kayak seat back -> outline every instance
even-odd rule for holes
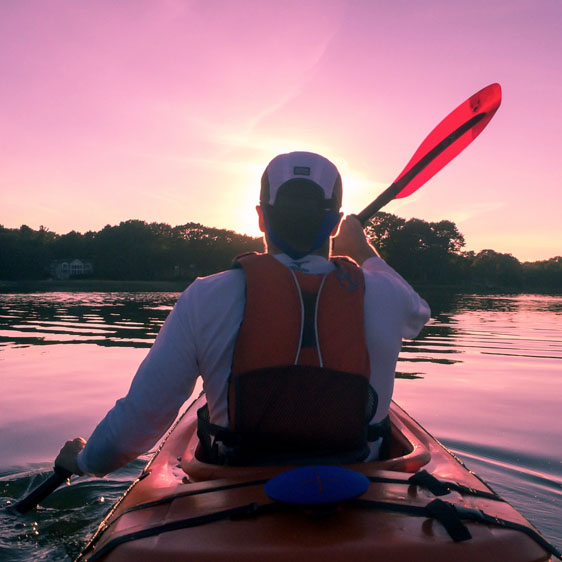
[[[425,441],[423,434],[414,433],[397,415],[391,408],[390,417],[392,430],[388,448],[388,457],[374,461],[345,465],[362,472],[374,470],[379,470],[414,473],[431,461],[430,446]],[[192,434],[181,458],[180,465],[191,481],[203,481],[221,479],[239,479],[261,477],[268,477],[291,468],[295,465],[273,466],[238,466],[220,465],[204,462],[197,452],[200,444],[196,434]]]
[[[362,376],[313,366],[290,365],[252,371],[236,377],[233,386],[234,391],[231,400],[236,403],[229,428],[211,423],[207,404],[197,410],[198,434],[201,444],[198,459],[215,464],[241,465],[344,464],[360,462],[368,457],[370,450],[368,443],[386,436],[384,429],[390,430],[390,424],[369,424],[376,413],[378,397],[368,380]]]

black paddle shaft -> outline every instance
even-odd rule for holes
[[[15,504],[12,508],[21,513],[26,513],[35,507],[46,497],[50,494],[72,475],[72,473],[55,465],[54,469],[54,473],[46,480],[33,490],[26,496]]]
[[[409,183],[435,159],[462,136],[489,114],[485,112],[473,117],[445,138],[437,145],[417,162],[410,170],[378,196],[375,200],[359,213],[356,215],[363,226],[373,217],[375,213],[396,197]]]

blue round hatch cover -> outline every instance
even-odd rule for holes
[[[312,505],[336,503],[357,497],[366,491],[370,483],[367,477],[356,471],[336,466],[322,465],[301,467],[284,472],[270,479],[265,485],[265,492],[270,499],[286,503],[302,505]]]

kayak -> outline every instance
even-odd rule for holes
[[[78,561],[214,561],[224,559],[231,561],[373,561],[488,561],[535,562],[552,560],[557,553],[527,520],[488,486],[393,401],[389,412],[392,430],[386,457],[382,460],[338,467],[226,466],[208,464],[197,458],[197,410],[205,404],[205,395],[200,395],[174,425],[145,469],[103,521]],[[332,478],[333,470],[340,470],[366,484],[349,498],[334,499],[326,492],[329,482],[337,482],[339,476]],[[299,501],[271,492],[278,482],[296,474],[288,494],[306,497],[298,487],[306,484],[327,499]],[[301,476],[300,470],[308,470],[310,476]]]

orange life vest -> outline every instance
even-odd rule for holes
[[[232,368],[233,379],[247,372],[265,368],[290,365],[310,365],[357,374],[370,379],[370,363],[365,339],[364,322],[364,280],[362,270],[351,261],[341,258],[334,259],[336,269],[328,274],[308,274],[291,270],[269,254],[248,254],[238,258],[237,263],[244,269],[246,285],[246,302],[244,316],[236,343]]]
[[[218,428],[205,422],[216,436],[235,452],[233,465],[256,462],[308,462],[312,459],[327,462],[352,462],[363,460],[368,454],[368,425],[376,410],[378,396],[369,384],[370,364],[364,329],[364,280],[362,270],[354,263],[341,258],[333,260],[337,268],[330,273],[317,275],[293,271],[268,254],[248,254],[237,259],[237,265],[243,268],[246,282],[246,302],[244,316],[235,346],[228,392],[229,428]]]

